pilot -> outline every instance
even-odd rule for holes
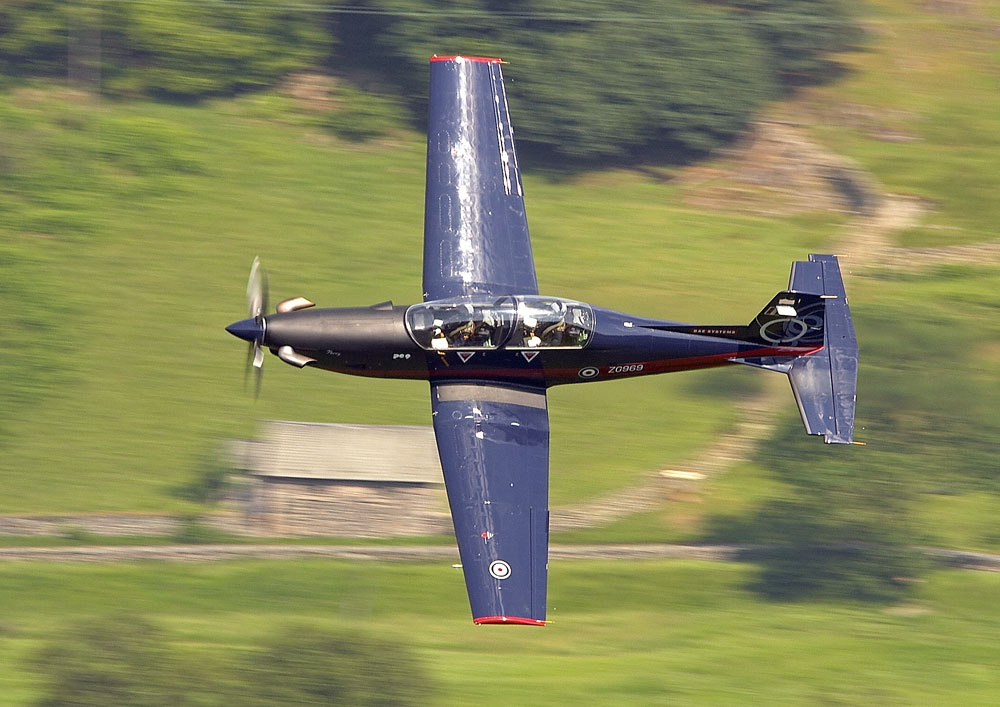
[[[535,330],[538,325],[538,320],[529,314],[524,314],[522,320],[524,329],[523,334],[524,344],[529,347],[534,348],[539,346],[542,342],[541,338],[536,335]]]
[[[560,346],[565,344],[566,332],[567,327],[565,322],[559,322],[546,328],[542,334],[541,338],[547,346]]]
[[[431,348],[438,351],[444,350],[449,347],[449,342],[441,326],[441,320],[435,320],[431,341]]]
[[[481,318],[476,318],[469,321],[456,330],[461,336],[461,345],[468,346],[489,346],[489,341],[494,331],[493,327],[486,322]]]
[[[490,346],[492,337],[494,332],[494,327],[485,321],[480,321],[475,324],[474,331],[469,339],[469,345],[482,346]]]

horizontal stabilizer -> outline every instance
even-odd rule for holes
[[[849,444],[853,442],[857,373],[859,351],[845,289],[836,256],[811,254],[808,261],[793,262],[789,286],[791,291],[819,296],[824,303],[823,348],[817,352],[794,358],[739,359],[738,362],[787,374],[806,430],[810,434],[823,435],[827,443]]]
[[[788,374],[807,432],[811,434],[823,434],[827,443],[851,443],[853,438],[858,360],[859,350],[845,289],[836,256],[810,254],[809,261],[793,263],[790,286],[822,295],[826,298],[824,348],[819,352],[793,360]]]

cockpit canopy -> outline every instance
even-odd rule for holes
[[[431,301],[411,306],[405,316],[407,328],[414,341],[424,349],[440,351],[460,349],[487,350],[504,348],[517,350],[543,348],[581,348],[588,343],[594,331],[594,315],[590,305],[566,299],[531,295],[515,297],[507,296],[491,301],[469,298]]]

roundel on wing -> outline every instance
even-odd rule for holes
[[[511,571],[509,564],[501,560],[496,560],[491,563],[489,567],[489,571],[492,577],[499,580],[507,579],[510,575]]]

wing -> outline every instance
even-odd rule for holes
[[[430,384],[435,432],[473,616],[474,623],[507,623],[540,625],[545,622],[548,542],[548,461],[549,433],[545,392],[525,391],[492,384]]]
[[[431,70],[426,185],[423,288],[425,300],[473,294],[494,295],[538,293],[524,204],[522,186],[499,59],[473,57],[432,57]]]

